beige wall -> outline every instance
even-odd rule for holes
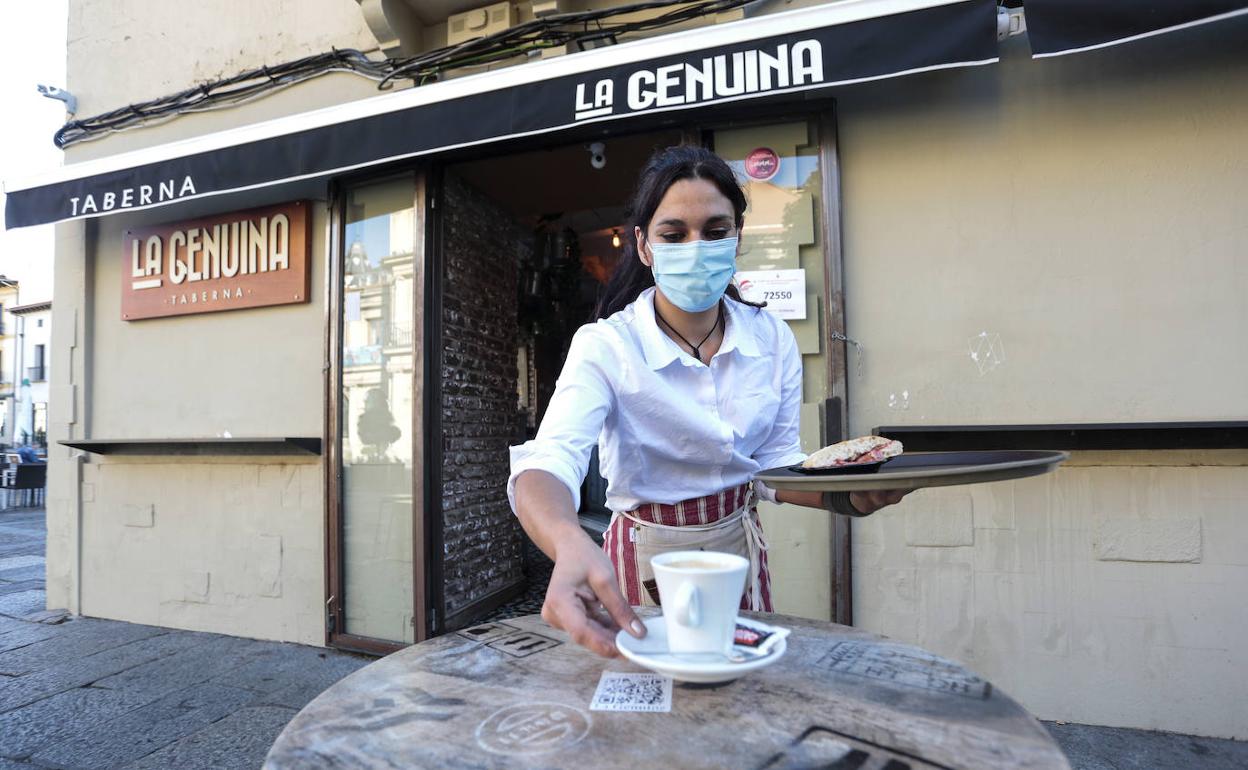
[[[855,624],[921,646],[965,663],[1017,698],[1039,718],[1163,730],[1241,739],[1248,735],[1248,648],[1240,642],[1248,628],[1242,590],[1248,583],[1248,528],[1243,519],[1243,501],[1248,498],[1248,451],[1201,453],[1079,453],[1055,475],[1019,481],[916,493],[895,509],[854,523]]]
[[[175,627],[319,644],[324,638],[324,501],[321,464],[315,459],[249,458],[140,458],[114,461],[54,446],[50,454],[48,505],[48,605],[82,613]],[[323,430],[325,211],[323,200],[314,205],[310,303],[131,323],[120,321],[122,229],[274,202],[273,193],[262,192],[230,198],[58,226],[50,415],[51,441],[73,438],[164,438],[320,436]],[[91,115],[268,63],[287,61],[333,47],[369,49],[374,45],[353,0],[187,4],[140,0],[71,2],[67,85],[79,97],[79,115]],[[65,154],[71,163],[375,95],[375,83],[337,73],[244,105],[191,116],[73,146]],[[324,195],[324,186],[306,188],[316,197]]]
[[[312,235],[308,270],[312,277],[308,303],[129,322],[121,320],[120,302],[125,258],[121,248],[125,229],[185,218],[186,214],[160,209],[99,219],[95,254],[92,320],[93,358],[90,371],[91,433],[97,438],[138,438],[201,437],[320,436],[323,430],[324,284],[326,245],[325,203],[312,203]]]
[[[46,586],[48,607],[80,611],[81,504],[81,455],[62,446],[59,441],[84,437],[81,420],[86,403],[80,383],[86,357],[83,350],[88,324],[86,319],[87,295],[86,231],[93,223],[81,220],[56,224],[53,291],[55,299],[65,309],[53,317],[49,417],[49,438],[46,502],[47,541],[46,552]]]
[[[159,0],[76,0],[70,3],[68,42],[68,88],[78,99],[78,118],[87,117],[163,96],[264,65],[283,63],[336,48],[372,51],[377,47],[354,0],[309,0],[182,2]],[[378,94],[375,82],[352,74],[336,73],[278,91],[249,103],[177,118],[166,122],[107,135],[99,140],[78,143],[67,149],[66,160],[70,163],[156,145]]]
[[[1233,54],[1246,25],[1229,24],[1082,55],[1034,62],[1015,43],[999,66],[901,79],[850,90],[839,99],[848,332],[864,345],[863,368],[850,371],[851,423],[860,432],[880,424],[1242,419],[1248,374],[1248,346],[1234,342],[1248,329],[1248,273],[1244,226],[1248,197],[1248,58]],[[981,331],[999,339],[1002,363],[970,358]]]
[[[68,39],[69,86],[79,101],[79,115],[90,115],[186,89],[195,84],[227,77],[242,71],[328,51],[333,47],[366,51],[376,48],[355,0],[269,0],[265,2],[222,1],[190,3],[155,0],[75,0],[70,3]],[[112,62],[114,66],[100,66],[101,62]]]
[[[292,462],[237,460],[179,462],[175,457],[142,460],[89,462],[83,466],[82,503],[82,614],[154,625],[316,645],[324,643],[325,626],[324,597],[323,483],[320,462],[315,458]]]
[[[127,460],[80,454],[52,443],[48,499],[48,604],[84,614],[175,627],[317,644],[324,640],[324,498],[322,465],[316,458],[138,458]],[[52,442],[72,438],[102,439],[321,436],[323,431],[325,208],[322,202],[313,207],[310,303],[135,322],[120,320],[122,229],[169,219],[165,210],[59,225],[55,298],[66,307],[54,317],[50,424]]]
[[[861,369],[850,355],[851,425],[856,434],[883,425],[1243,419],[1248,369],[1248,262],[1244,252],[1248,191],[1248,61],[1241,53],[1243,22],[1056,60],[1031,61],[1015,40],[1000,66],[905,79],[848,90],[838,99],[849,334],[866,346]],[[1055,476],[1021,482],[918,492],[895,508],[854,524],[855,623],[961,660],[1003,687],[1041,718],[1248,738],[1248,661],[1243,586],[1248,585],[1247,452],[1079,454]],[[971,357],[983,331],[1002,355]]]

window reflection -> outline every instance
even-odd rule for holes
[[[412,505],[413,337],[413,251],[415,234],[414,187],[410,177],[353,189],[347,198],[344,242],[341,418],[346,632],[393,641],[414,642],[412,586]]]

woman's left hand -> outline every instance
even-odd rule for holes
[[[886,506],[895,504],[914,490],[873,490],[861,492],[853,492],[848,495],[848,501],[853,507],[854,511],[846,510],[844,493],[828,493],[791,490],[776,490],[775,494],[778,502],[787,503],[822,509],[846,515],[864,516],[869,515]]]
[[[850,501],[854,508],[863,515],[868,515],[886,506],[898,503],[912,490],[872,490],[874,491],[854,492],[850,493]]]

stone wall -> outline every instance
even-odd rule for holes
[[[532,234],[478,190],[448,172],[443,195],[444,264],[442,397],[444,573],[447,618],[523,580],[522,546],[525,537],[509,508],[505,488],[509,470],[509,445],[520,440],[517,406],[517,264],[532,250]]]

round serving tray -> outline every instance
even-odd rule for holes
[[[754,478],[772,488],[805,491],[826,491],[907,490],[929,487],[962,485],[1024,478],[1052,472],[1070,456],[1067,452],[1034,450],[997,450],[973,452],[907,452],[886,462],[874,473],[858,475],[808,475],[783,467],[760,471]]]

